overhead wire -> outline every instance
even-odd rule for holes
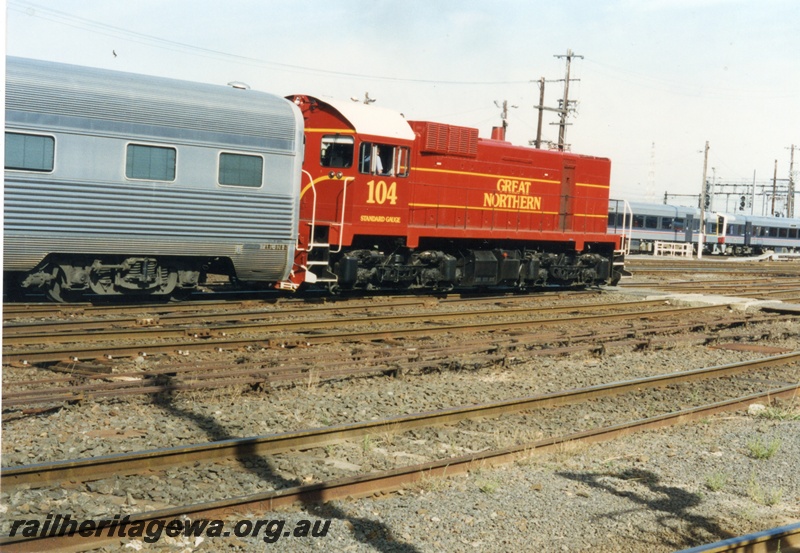
[[[22,0],[8,0],[9,10],[61,24],[131,41],[175,51],[182,51],[208,58],[233,60],[242,63],[287,71],[372,80],[411,83],[451,85],[505,85],[528,84],[529,81],[461,81],[407,78],[394,76],[363,74],[290,64],[235,54],[137,32],[96,21]]]

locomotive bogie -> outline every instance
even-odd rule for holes
[[[411,252],[404,248],[387,255],[379,250],[353,250],[342,256],[336,263],[336,273],[341,287],[370,290],[387,289],[420,289],[443,290],[451,289],[456,279],[456,258],[439,251]]]
[[[588,252],[577,254],[557,245],[545,246],[543,250],[509,249],[471,249],[470,245],[441,242],[438,250],[413,250],[395,247],[390,254],[379,248],[350,250],[333,261],[333,271],[340,289],[378,290],[382,289],[407,290],[427,289],[432,290],[510,288],[520,290],[549,285],[592,285],[601,282],[615,282],[610,255]]]

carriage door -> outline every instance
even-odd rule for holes
[[[753,223],[750,221],[746,221],[744,228],[744,245],[748,247],[752,244],[751,243],[753,232]]]
[[[565,164],[563,168],[561,188],[561,197],[559,213],[559,226],[562,231],[573,230],[573,220],[575,192],[575,184],[574,180],[575,168],[575,164]]]
[[[687,214],[685,220],[685,243],[692,243],[693,233],[693,214]]]

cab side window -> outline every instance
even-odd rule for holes
[[[404,177],[408,175],[409,167],[409,148],[385,144],[363,142],[360,147],[359,152],[359,171],[364,174],[395,176]]]
[[[322,138],[320,152],[320,163],[321,167],[346,168],[352,167],[354,151],[354,141],[353,137],[340,135],[324,135]]]

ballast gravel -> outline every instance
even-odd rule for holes
[[[225,521],[228,529],[264,519],[260,536],[162,537],[154,543],[129,538],[104,550],[209,551],[350,551],[354,552],[525,551],[668,552],[800,520],[800,408],[796,401],[781,403],[763,412],[720,415],[669,429],[638,433],[606,444],[564,446],[559,452],[535,455],[504,467],[484,467],[462,476],[428,479],[391,494],[240,516]],[[68,406],[56,411],[4,421],[2,466],[93,456],[345,423],[475,403],[494,401],[756,358],[760,354],[681,345],[670,350],[616,352],[598,357],[582,354],[567,357],[522,359],[513,364],[388,377],[376,377],[264,390],[223,390],[180,394],[152,399],[101,400]],[[3,534],[14,519],[43,517],[48,513],[69,513],[82,518],[101,518],[188,503],[205,493],[225,497],[251,492],[254,484],[223,468],[198,474],[189,469],[171,469],[131,486],[124,480],[68,485],[37,495],[28,490],[0,494]],[[433,451],[468,447],[432,430],[402,444],[409,465],[431,457]],[[237,469],[263,477],[262,489],[272,488],[275,481],[296,479],[302,471],[289,462],[255,463]],[[783,321],[770,326],[771,345],[797,350],[798,322]],[[309,468],[324,457],[340,463],[342,471],[354,470],[343,449],[336,445],[315,461],[315,454],[306,454]],[[372,456],[380,456],[383,444],[371,444]],[[519,437],[529,439],[533,428],[520,428]],[[590,406],[583,422],[594,425]],[[476,438],[475,447],[487,447]]]

